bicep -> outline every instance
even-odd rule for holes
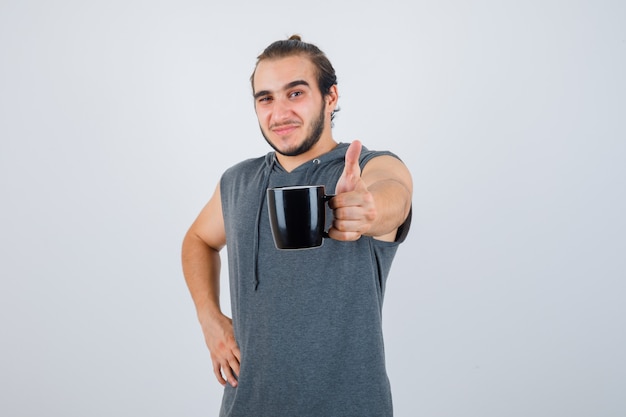
[[[226,244],[226,239],[221,200],[220,187],[218,184],[211,198],[201,211],[190,228],[189,233],[194,235],[205,243],[210,247],[218,251]]]
[[[404,163],[396,157],[388,155],[383,155],[371,159],[363,168],[361,177],[368,188],[377,183],[385,181],[393,181],[399,183],[407,192],[409,199],[412,195],[413,186],[411,174]]]

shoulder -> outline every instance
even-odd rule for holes
[[[362,169],[372,160],[376,158],[383,157],[388,157],[382,159],[392,159],[390,160],[401,162],[401,158],[394,153],[388,150],[371,150],[363,146],[359,160],[359,163]]]
[[[267,155],[262,157],[252,158],[244,160],[228,168],[222,175],[221,182],[223,186],[235,181],[247,180],[245,179],[256,176],[259,172],[263,170],[266,165]]]
[[[235,174],[241,172],[245,172],[251,169],[257,169],[265,164],[265,160],[267,159],[267,156],[261,156],[263,157],[252,158],[244,160],[228,168],[224,173],[224,175],[229,174]]]

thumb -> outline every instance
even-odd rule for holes
[[[356,188],[360,180],[361,170],[359,163],[359,159],[362,147],[361,141],[356,140],[351,143],[346,152],[345,157],[345,164],[344,169],[340,178],[338,181],[335,192],[337,194],[352,191]]]

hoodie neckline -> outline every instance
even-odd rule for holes
[[[269,152],[266,156],[266,165],[271,168],[280,170],[288,174],[293,173],[297,173],[303,170],[308,170],[312,164],[317,165],[333,160],[345,157],[345,150],[350,144],[339,142],[334,148],[327,152],[314,158],[302,163],[291,171],[287,171],[279,162],[275,151]]]

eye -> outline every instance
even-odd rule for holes
[[[271,101],[271,96],[263,96],[257,99],[259,100],[256,100],[260,103],[267,103]]]
[[[297,90],[299,91],[294,91],[290,93],[290,97],[293,98],[295,98],[301,96],[303,93],[303,91],[301,91]]]

